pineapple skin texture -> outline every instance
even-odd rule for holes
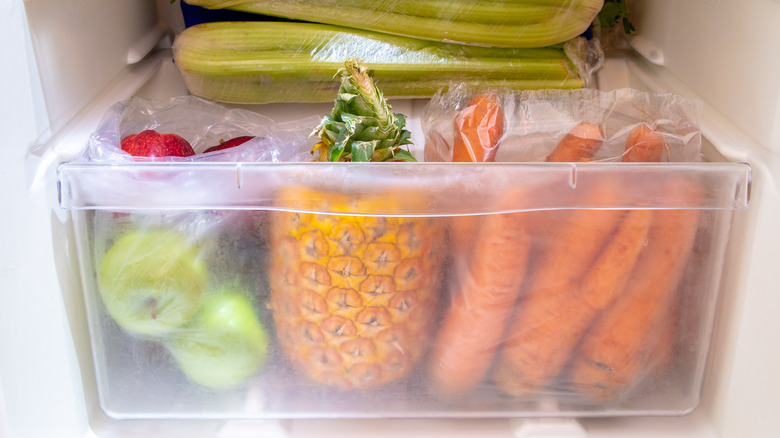
[[[373,389],[401,379],[409,374],[425,353],[436,321],[440,292],[444,234],[442,223],[433,218],[356,216],[275,211],[271,213],[270,236],[271,254],[269,270],[271,291],[270,304],[280,345],[296,369],[314,381],[342,389]],[[338,211],[351,202],[346,196],[320,193],[297,193],[296,196],[315,196],[329,200],[329,211]],[[384,198],[356,202],[393,202]]]

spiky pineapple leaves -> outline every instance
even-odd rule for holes
[[[331,114],[325,115],[319,125],[312,134],[317,136],[320,140],[314,147],[312,151],[319,161],[349,161],[356,162],[379,161],[416,161],[412,154],[401,146],[411,144],[411,133],[404,128],[406,121],[404,115],[392,113],[392,109],[373,82],[365,66],[355,59],[350,57],[345,63],[345,67],[339,70],[341,82],[338,94]]]

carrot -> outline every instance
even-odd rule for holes
[[[661,160],[662,155],[665,145],[663,136],[659,131],[655,130],[645,123],[642,123],[633,128],[630,132],[626,142],[627,146],[621,161],[628,162],[656,162]]]
[[[585,158],[590,158],[602,144],[604,135],[600,126],[589,122],[581,122],[570,130],[547,157],[546,161],[551,162],[576,162],[581,161]]]
[[[569,275],[579,276],[577,267],[587,266],[579,260],[591,260],[595,255],[592,251],[599,250],[611,228],[610,224],[615,224],[618,217],[613,211],[609,213],[583,210],[574,211],[558,210],[530,212],[528,225],[539,231],[540,236],[546,236],[538,241],[543,244],[542,252],[553,253],[536,257],[543,261],[533,268],[532,272],[537,273],[533,282],[543,285],[562,279],[560,270],[553,261],[563,261],[568,256],[576,267],[567,271]],[[604,134],[600,126],[593,123],[583,122],[574,126],[559,142],[545,160],[549,162],[582,162],[589,161],[603,141]],[[594,202],[603,201],[610,203],[616,193],[614,189],[606,185],[598,185],[584,194]],[[570,248],[573,241],[579,242],[576,248]],[[548,194],[562,199],[564,194]],[[590,236],[586,239],[581,238],[585,234]],[[537,287],[531,286],[531,291]]]
[[[572,296],[570,290],[577,290],[576,284],[584,269],[569,269],[570,274],[557,280],[550,266],[562,262],[568,267],[587,264],[589,259],[587,251],[566,253],[562,250],[555,251],[554,247],[547,250],[551,253],[535,275],[539,280],[533,281],[518,305],[519,310],[508,333],[508,338],[494,373],[494,380],[499,387],[510,394],[521,395],[537,390],[547,385],[560,374],[574,349],[585,333],[589,324],[600,315],[591,308],[578,306],[580,301],[588,296]],[[664,146],[663,137],[643,123],[633,129],[630,134],[623,160],[659,160]],[[614,279],[622,279],[632,268],[639,253],[629,253],[631,257],[614,266]],[[644,226],[636,226],[634,237],[628,236],[625,244],[637,249],[642,244],[650,226],[648,221]],[[609,266],[602,266],[605,254],[601,254],[585,277],[581,277],[581,287],[585,287],[590,277],[600,270],[609,270]],[[616,244],[615,240],[621,232],[619,227],[618,234],[608,245]],[[646,212],[642,215],[649,219],[650,213]],[[631,211],[629,215],[641,214]],[[590,134],[581,137],[594,137]],[[586,210],[579,214],[588,214]]]
[[[638,381],[660,346],[673,340],[658,337],[670,335],[664,326],[675,292],[691,253],[699,219],[698,209],[660,211],[656,212],[653,227],[648,238],[648,246],[632,274],[632,281],[623,292],[613,307],[598,320],[585,339],[573,363],[571,374],[572,385],[584,396],[595,401],[603,402],[615,399],[622,395]],[[669,189],[678,191],[682,188],[678,185]]]
[[[451,397],[473,388],[485,374],[493,357],[493,350],[505,327],[505,321],[511,311],[526,269],[529,245],[520,214],[496,214],[483,217],[467,216],[453,218],[450,224],[450,231],[455,271],[464,273],[457,280],[449,307],[442,322],[429,366],[432,388],[441,395]],[[503,133],[503,112],[495,95],[482,94],[474,97],[466,108],[457,115],[454,122],[455,138],[453,149],[453,161],[485,162],[494,160],[499,141]],[[526,195],[518,188],[502,196],[500,204]]]
[[[689,259],[698,227],[699,217],[698,209],[655,211],[647,246],[632,273],[632,281],[621,294],[612,307],[605,312],[588,333],[573,361],[570,383],[585,397],[600,403],[618,398],[625,393],[655,366],[671,360],[674,337],[671,314],[676,289]],[[644,125],[638,125],[629,135],[623,160],[659,160],[664,146],[661,134]],[[670,181],[660,188],[665,198],[677,198],[687,204],[702,196],[702,188],[697,184],[685,181]]]
[[[538,252],[531,266],[528,283],[524,286],[518,308],[522,308],[510,324],[507,335],[511,337],[524,332],[529,324],[536,324],[526,316],[536,313],[540,316],[555,311],[547,306],[556,306],[557,299],[569,294],[588,269],[592,260],[597,256],[623,216],[624,212],[581,209],[573,211],[546,211],[530,213],[530,222],[537,235],[542,236],[537,240]],[[591,158],[602,141],[603,133],[599,125],[584,122],[577,125],[564,137],[547,157],[548,161],[560,160],[579,161]],[[618,191],[606,182],[600,182],[584,192],[586,204],[615,202]],[[503,350],[514,348],[504,345],[497,369],[504,369],[505,378],[500,378],[498,384],[511,393],[511,374],[507,371],[512,367],[511,354],[507,357]],[[548,376],[530,377],[548,382]],[[515,348],[519,348],[520,338],[516,338]]]
[[[485,93],[474,96],[465,108],[458,112],[454,120],[453,162],[485,162],[494,161],[498,143],[504,132],[504,118],[501,106],[495,94]]]
[[[511,313],[526,270],[529,252],[529,237],[522,213],[485,215],[480,222],[480,238],[475,240],[471,268],[461,275],[439,330],[429,365],[432,388],[440,395],[451,397],[461,394],[473,388],[484,377],[492,361],[495,349],[504,332],[507,320]],[[526,195],[517,189],[506,193],[505,199]]]
[[[495,94],[483,93],[475,96],[470,100],[466,107],[457,113],[454,120],[453,162],[490,162],[494,161],[499,142],[504,132],[504,116],[502,107]],[[451,220],[449,233],[452,247],[452,252],[455,256],[455,263],[461,268],[468,264],[468,256],[474,240],[474,231],[480,228],[480,218],[475,216],[461,216]]]
[[[625,151],[622,160],[628,162],[646,162],[661,161],[663,150],[669,148],[659,130],[652,129],[646,124],[641,124],[632,129],[627,139]],[[648,373],[654,370],[660,372],[670,364],[674,353],[676,309],[668,309],[662,317],[662,321],[658,324],[660,333],[653,339],[647,339],[647,348],[652,348],[651,358],[646,365]]]
[[[512,312],[523,281],[530,249],[528,219],[530,214],[502,214],[471,218],[458,217],[453,223],[452,231],[465,233],[453,236],[453,242],[460,242],[462,246],[454,246],[455,270],[462,273],[452,295],[452,300],[442,322],[429,366],[432,386],[437,393],[449,397],[462,394],[477,385],[487,373]],[[499,136],[495,131],[491,136],[471,137],[470,142],[463,141],[457,144],[459,148],[473,150],[495,149],[474,146],[480,141],[498,141]],[[591,154],[595,149],[578,147],[580,143],[569,140],[560,143],[557,148],[577,148],[578,153]],[[517,190],[501,194],[498,209],[502,209],[500,204],[527,195]],[[580,130],[596,136],[593,128],[584,127]],[[460,127],[478,125],[474,122],[455,124]],[[459,232],[458,225],[471,224],[471,229],[462,228]],[[453,156],[476,156],[476,154],[458,153]],[[470,116],[478,117],[480,113],[471,111]],[[593,125],[600,134],[600,127]],[[478,131],[470,130],[471,135]],[[494,111],[483,111],[487,114]]]
[[[518,313],[504,343],[500,358],[494,371],[494,380],[501,389],[510,394],[520,396],[545,387],[560,373],[572,352],[590,324],[603,308],[609,305],[627,282],[631,271],[643,247],[651,217],[648,210],[630,210],[623,213],[623,218],[612,238],[598,255],[581,281],[570,282],[566,287],[556,288],[555,294],[545,289],[524,295],[517,304]],[[557,265],[563,269],[570,269],[572,265]],[[582,259],[579,263],[588,263]]]
[[[670,308],[665,311],[661,321],[657,324],[659,332],[655,339],[647,339],[647,345],[652,344],[652,352],[645,368],[647,373],[659,373],[666,369],[672,361],[674,353],[676,334],[675,323],[677,319],[678,309],[674,308],[675,302],[666,306]],[[664,150],[669,148],[661,133],[653,129],[648,129],[647,125],[643,124],[636,127],[630,132],[626,142],[626,152],[623,157],[623,161],[660,161]]]

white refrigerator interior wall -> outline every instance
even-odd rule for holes
[[[81,393],[81,380],[74,354],[72,338],[62,305],[58,280],[52,266],[53,255],[51,233],[50,203],[45,194],[47,188],[31,184],[39,161],[31,149],[49,129],[48,118],[45,112],[22,1],[5,1],[0,4],[0,51],[6,60],[0,68],[0,96],[4,97],[0,110],[0,129],[4,159],[0,163],[0,181],[4,214],[0,226],[0,239],[3,249],[0,253],[0,354],[0,436],[82,436],[86,426],[85,406]]]
[[[776,73],[780,70],[780,57],[776,56],[780,33],[777,21],[780,16],[780,3],[776,0],[692,0],[688,1],[668,0],[643,1],[636,3],[637,26],[641,33],[634,41],[634,47],[649,59],[662,65],[672,71],[696,93],[738,125],[755,140],[776,152],[780,151],[780,82]]]
[[[139,61],[163,36],[163,30],[158,25],[155,1],[116,0],[109,2],[98,0],[66,1],[29,0],[24,3],[29,24],[33,32],[31,36],[35,51],[48,114],[53,130],[59,129],[114,79],[122,67]]]
[[[780,301],[776,293],[776,260],[780,259],[776,232],[772,231],[779,219],[778,189],[780,170],[780,81],[777,75],[780,65],[777,48],[780,43],[780,29],[775,24],[780,17],[780,2],[773,0],[732,1],[726,0],[701,0],[693,1],[658,0],[638,2],[637,8],[639,35],[633,42],[636,50],[662,67],[661,80],[666,83],[678,83],[678,88],[705,99],[707,103],[703,117],[703,133],[729,160],[750,162],[755,171],[750,214],[738,216],[737,233],[732,239],[732,254],[726,265],[730,268],[724,281],[710,364],[701,407],[720,436],[763,436],[772,431],[780,430],[780,421],[776,414],[780,401],[773,370],[780,369],[780,355],[776,349],[761,346],[780,345],[780,333],[775,315],[780,311]]]

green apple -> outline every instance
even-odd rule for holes
[[[184,373],[192,380],[202,385],[217,388],[231,387],[242,383],[257,372],[264,363],[267,355],[269,338],[266,330],[258,318],[251,301],[245,292],[232,288],[224,288],[204,297],[201,307],[189,323],[180,329],[170,333],[166,340],[167,347]]]
[[[122,327],[132,333],[151,336],[160,335],[184,324],[195,314],[208,282],[207,266],[202,259],[199,246],[184,234],[173,230],[160,228],[129,231],[117,239],[106,253],[99,267],[98,280],[102,300],[109,314]]]

